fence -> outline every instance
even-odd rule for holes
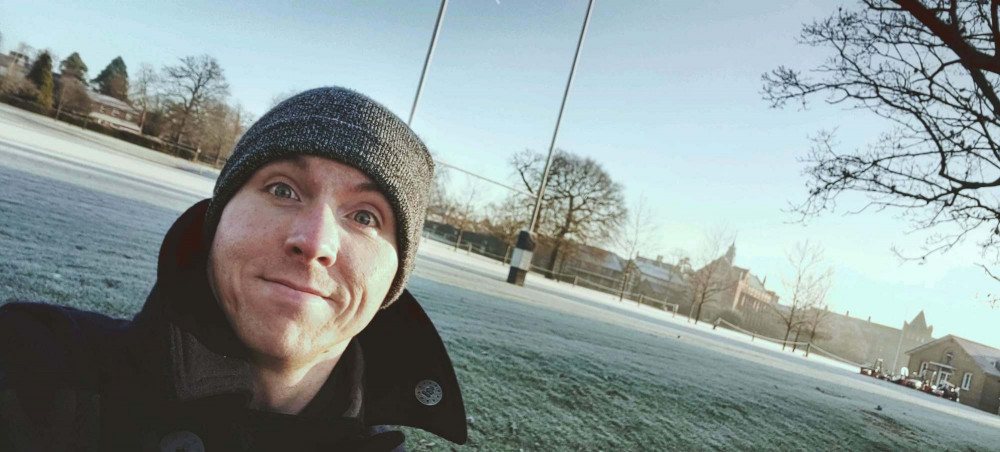
[[[98,123],[95,119],[65,109],[58,112],[54,109],[45,109],[36,103],[6,94],[0,94],[0,101],[21,109],[45,116],[105,135],[136,145],[182,158],[191,161],[198,161],[218,168],[225,164],[226,159],[215,156],[209,157],[199,150],[183,145],[163,141],[156,137],[109,126]]]
[[[675,318],[680,305],[662,300],[640,293],[623,291],[621,286],[613,287],[600,284],[580,277],[580,273],[589,273],[582,269],[570,268],[575,273],[561,273],[532,265],[530,271],[544,276],[555,281],[599,291],[623,299],[628,299],[636,302],[638,306],[643,304],[670,312]],[[504,265],[508,264],[513,250],[513,246],[508,246],[504,256],[486,251],[486,247],[469,242],[461,242],[456,244],[456,240],[450,240],[446,237],[430,233],[425,230],[423,234],[424,238],[436,241],[450,246],[457,251],[465,251],[467,255],[476,254],[496,260],[499,264]],[[598,275],[604,278],[611,279],[602,275]]]
[[[719,325],[723,325],[732,330],[751,336],[751,340],[760,339],[780,345],[787,346],[798,347],[805,347],[805,357],[808,357],[810,353],[816,353],[846,364],[857,367],[861,367],[861,364],[851,361],[825,350],[810,342],[799,342],[782,340],[760,335],[742,328],[723,319],[717,318],[714,328]]]
[[[532,265],[530,270],[535,273],[547,276],[556,281],[568,283],[577,286],[599,291],[618,297],[627,298],[631,301],[635,301],[638,307],[643,304],[671,312],[672,317],[676,317],[679,305],[647,296],[641,293],[622,291],[620,287],[616,288],[595,283],[584,278],[579,278],[579,274],[571,274],[555,272]],[[788,347],[805,349],[805,357],[808,357],[812,352],[854,367],[861,367],[861,365],[837,355],[809,342],[801,342],[778,339],[759,334],[745,329],[719,317],[715,321],[714,329],[718,326],[722,325],[731,330],[750,336],[752,342],[759,339]],[[512,247],[508,246],[507,253],[503,256],[486,251],[484,246],[478,246],[470,242],[458,243],[441,236],[424,231],[423,238],[433,240],[448,245],[459,251],[465,251],[469,256],[473,253],[496,260],[501,266],[509,263]],[[587,273],[583,270],[572,268],[574,272]]]

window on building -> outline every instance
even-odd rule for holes
[[[947,352],[945,355],[944,364],[949,365],[950,365],[953,359],[954,355],[952,352]]]
[[[963,377],[961,387],[961,389],[965,390],[969,390],[971,383],[972,373],[970,372],[966,372]]]

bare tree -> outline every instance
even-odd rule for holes
[[[645,250],[649,252],[650,248],[658,248],[654,243],[657,227],[654,222],[654,214],[645,196],[640,194],[633,208],[629,210],[627,219],[622,226],[620,231],[615,237],[615,241],[626,257],[626,264],[623,274],[619,296],[619,301],[623,300],[627,287],[632,284],[633,277],[638,268],[635,261],[640,251]]]
[[[194,137],[205,154],[205,158],[214,160],[214,164],[218,166],[222,160],[228,158],[233,148],[239,139],[252,123],[252,116],[239,104],[232,106],[218,100],[211,100],[202,110],[189,134]]]
[[[552,239],[552,247],[549,258],[549,275],[553,273],[561,249],[568,241],[601,243],[608,240],[619,228],[627,214],[621,185],[614,181],[597,161],[556,149],[551,165],[541,213],[535,231]],[[546,157],[530,150],[513,155],[511,165],[529,193],[535,194],[540,186]],[[525,203],[531,203],[534,198],[525,198]]]
[[[825,95],[826,102],[867,110],[894,123],[894,128],[863,149],[838,153],[832,132],[821,132],[805,159],[808,196],[804,202],[791,206],[804,219],[835,208],[838,196],[846,191],[867,195],[869,208],[902,212],[914,228],[932,231],[918,255],[908,257],[922,260],[935,253],[947,251],[973,234],[991,266],[1000,262],[1000,200],[994,194],[1000,183],[1000,101],[996,90],[1000,77],[1000,2],[975,0],[862,0],[858,10],[839,9],[830,17],[804,25],[798,40],[805,45],[834,51],[825,63],[811,70],[812,78],[797,70],[781,67],[763,76],[763,97],[775,108],[795,101],[804,107],[808,98]]]
[[[458,231],[454,246],[456,251],[460,245],[461,240],[465,231],[475,220],[478,201],[482,193],[482,188],[477,180],[470,178],[466,183],[464,189],[456,198],[453,220]]]
[[[820,303],[819,305],[813,306],[804,313],[803,320],[803,328],[809,332],[809,342],[814,342],[817,336],[825,337],[822,328],[830,317],[829,307],[824,303]]]
[[[158,109],[159,99],[158,93],[160,78],[152,64],[142,63],[139,69],[131,81],[130,86],[129,98],[133,106],[140,110],[140,120],[139,125],[140,131],[144,127],[147,115],[150,110]]]
[[[724,229],[715,229],[705,234],[699,259],[700,267],[689,271],[686,275],[687,289],[695,324],[699,321],[704,307],[715,303],[721,293],[730,287],[732,280],[732,256],[729,252],[723,255],[723,250],[727,243],[732,243],[733,235]]]
[[[455,205],[448,192],[448,186],[451,180],[451,172],[445,167],[437,165],[434,170],[434,178],[432,183],[428,201],[427,212],[427,218],[446,223],[453,214],[453,210]],[[434,151],[429,151],[432,157],[436,162],[437,158]]]
[[[29,46],[24,42],[20,42],[16,51],[17,57],[11,58],[5,72],[3,79],[0,79],[0,93],[11,94],[23,99],[33,99],[38,95],[38,90],[25,76],[27,72],[18,67],[21,64],[27,65],[26,61],[21,60],[34,52],[34,49]]]
[[[519,231],[526,228],[531,212],[527,207],[522,195],[512,193],[500,202],[489,203],[486,208],[487,214],[485,220],[485,227],[491,234],[501,239],[510,246],[514,245]]]
[[[61,77],[60,84],[56,117],[58,119],[63,110],[67,110],[79,115],[86,116],[90,114],[92,110],[92,103],[85,87],[82,82],[71,77]]]
[[[772,305],[773,311],[780,319],[786,330],[783,340],[783,350],[788,341],[791,330],[800,330],[806,321],[806,313],[811,309],[822,305],[832,280],[832,268],[825,266],[823,248],[808,241],[796,244],[793,250],[786,253],[792,274],[782,282],[788,294],[789,305]]]
[[[164,94],[168,103],[167,107],[173,128],[173,142],[178,145],[190,125],[197,120],[197,115],[203,113],[202,109],[215,100],[224,99],[228,94],[228,87],[223,70],[215,59],[208,55],[182,57],[179,65],[174,66],[167,66],[163,68],[161,77]]]

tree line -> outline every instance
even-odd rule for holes
[[[223,69],[215,58],[209,55],[195,55],[180,57],[176,62],[157,69],[152,64],[142,63],[131,75],[125,62],[120,56],[113,59],[93,78],[88,75],[89,69],[79,52],[74,52],[60,61],[51,50],[34,51],[22,42],[15,52],[30,58],[30,65],[24,75],[16,66],[16,60],[11,60],[0,83],[0,93],[33,103],[41,111],[58,119],[67,114],[87,118],[95,109],[90,91],[115,98],[135,109],[138,128],[143,134],[167,144],[180,155],[219,163],[227,157],[238,140],[253,121],[252,115],[238,102],[230,99],[229,86]],[[58,59],[58,75],[55,65]]]
[[[546,268],[538,270],[548,277],[555,278],[564,270],[562,264],[580,256],[581,245],[616,248],[622,255],[623,266],[616,290],[620,301],[629,293],[640,291],[639,255],[653,256],[660,251],[663,239],[657,224],[660,220],[649,206],[645,196],[640,196],[632,203],[626,202],[623,185],[615,181],[599,162],[558,148],[554,154],[538,220],[533,232],[537,234]],[[454,247],[458,248],[466,231],[496,237],[509,246],[513,246],[519,231],[528,227],[547,156],[530,149],[514,154],[508,161],[515,185],[501,201],[483,203],[484,182],[469,178],[464,186],[453,184],[448,169],[440,168],[436,175],[428,209],[428,217],[455,227]],[[687,315],[697,323],[711,310],[711,320],[721,317],[734,324],[741,324],[745,311],[730,307],[731,300],[722,299],[734,289],[738,275],[731,257],[726,257],[726,247],[734,242],[734,233],[720,229],[707,232],[696,255],[692,255],[680,248],[674,248],[663,264],[683,280],[683,289],[669,301],[684,305]],[[825,260],[821,246],[806,241],[788,252],[787,274],[782,283],[788,298],[783,305],[769,304],[759,307],[770,323],[780,326],[786,342],[793,333],[796,340],[804,332],[811,340],[823,336],[822,326],[829,312],[826,299],[832,280],[832,271]]]

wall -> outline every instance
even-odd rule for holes
[[[955,353],[950,365],[954,367],[954,374],[947,380],[951,383],[960,386],[963,376],[967,371],[973,374],[970,389],[960,391],[960,402],[971,407],[994,413],[997,413],[998,381],[998,377],[987,375],[962,347],[949,338],[911,355],[908,361],[911,372],[919,372],[922,362],[929,362],[946,363],[945,354],[949,352]],[[924,379],[929,380],[932,375],[929,369]]]

